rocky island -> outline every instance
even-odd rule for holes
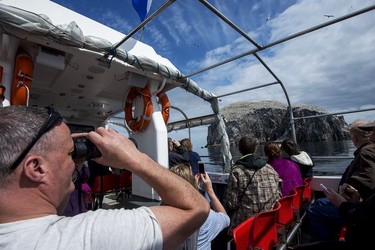
[[[226,131],[231,142],[235,142],[243,135],[248,134],[258,139],[260,143],[270,140],[281,141],[286,138],[292,138],[288,106],[279,102],[273,101],[262,101],[260,102],[240,102],[232,104],[221,109],[220,111],[225,121],[226,127]],[[304,119],[299,119],[295,120],[295,126],[297,142],[304,142],[325,141],[332,140],[337,141],[351,139],[348,130],[348,125],[345,121],[343,116],[331,115],[323,116],[329,113],[320,107],[300,104],[292,107],[294,118],[318,115],[324,115],[320,117]],[[210,125],[208,128],[207,145],[211,145],[220,144],[220,139],[215,125]]]

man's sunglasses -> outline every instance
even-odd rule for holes
[[[34,137],[30,144],[29,144],[19,156],[9,169],[13,170],[16,169],[23,159],[35,144],[41,137],[44,134],[53,128],[58,122],[62,121],[62,117],[60,115],[53,107],[49,106],[45,108],[48,110],[48,118],[38,132]]]

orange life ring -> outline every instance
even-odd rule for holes
[[[11,96],[11,105],[24,105],[24,106],[28,105],[29,91],[31,88],[33,69],[34,71],[34,64],[30,55],[25,52],[21,50],[16,54],[15,66]]]
[[[166,124],[169,118],[170,112],[170,108],[171,106],[168,98],[165,92],[161,92],[158,94],[157,95],[159,99],[159,102],[161,105],[162,106],[161,111],[163,118]]]
[[[151,90],[147,87],[144,88],[132,87],[128,93],[125,105],[125,119],[128,126],[131,130],[136,132],[140,131],[144,131],[150,123],[153,110],[151,99]],[[140,95],[143,99],[143,109],[141,117],[134,117],[132,109],[133,109],[133,102],[135,98]]]

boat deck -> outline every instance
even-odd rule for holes
[[[116,197],[118,197],[116,193],[109,193],[104,196],[102,207],[104,209],[121,209],[119,208],[130,209],[137,208],[143,206],[148,206],[146,207],[154,206],[158,206],[160,203],[160,201],[149,199],[142,197],[134,195],[132,195],[125,197],[127,195],[125,195],[119,199]]]

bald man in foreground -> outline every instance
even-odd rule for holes
[[[209,211],[209,203],[190,184],[161,166],[145,154],[137,150],[130,140],[111,129],[99,128],[95,131],[74,136],[84,136],[96,145],[103,156],[95,159],[100,164],[129,170],[153,187],[163,200],[164,206],[145,207],[129,210],[120,209],[91,211],[72,217],[59,216],[58,212],[63,210],[74,187],[72,179],[75,172],[75,163],[72,157],[74,153],[74,144],[68,127],[62,120],[61,116],[52,108],[37,108],[20,106],[0,107],[0,236],[0,249],[173,249],[200,227],[207,218]]]

